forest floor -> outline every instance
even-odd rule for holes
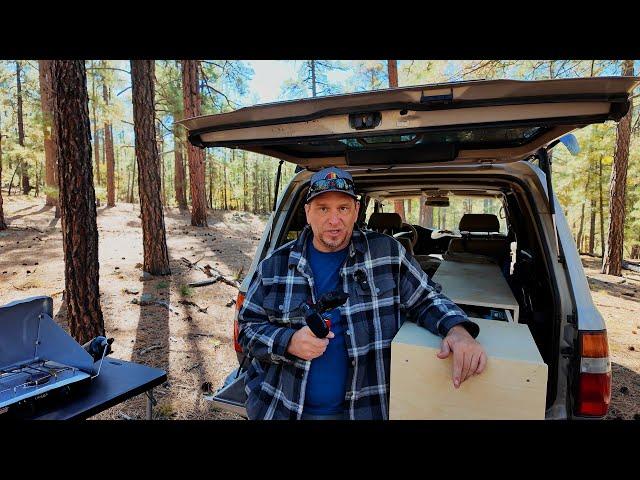
[[[264,227],[265,217],[242,212],[208,211],[208,228],[190,227],[190,212],[168,207],[164,213],[172,276],[142,278],[142,234],[138,205],[122,203],[113,208],[98,207],[100,279],[101,301],[107,335],[115,338],[112,357],[145,364],[166,370],[169,380],[153,390],[158,402],[154,409],[154,419],[241,419],[236,415],[213,410],[203,396],[203,385],[218,388],[237,364],[232,335],[237,289],[222,282],[190,289],[184,288],[187,283],[208,278],[202,271],[188,267],[181,257],[202,267],[208,264],[230,278],[242,277],[248,269]],[[53,218],[53,208],[45,206],[42,198],[3,195],[5,216],[10,228],[0,233],[0,305],[25,297],[39,295],[53,296],[56,322],[66,328],[66,315],[62,308],[64,275],[60,221]],[[594,301],[607,323],[613,375],[612,402],[607,419],[640,419],[640,274],[624,270],[622,278],[599,274],[599,259],[584,256],[583,261]],[[92,417],[96,419],[139,419],[145,417],[146,396],[139,395]],[[141,306],[132,302],[140,300],[142,295],[147,299],[169,302],[170,310],[158,305]]]

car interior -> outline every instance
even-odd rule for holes
[[[396,238],[434,281],[439,282],[438,271],[445,261],[464,272],[464,265],[495,265],[494,271],[503,278],[517,303],[517,323],[526,323],[549,370],[547,405],[555,398],[555,383],[558,342],[550,338],[558,335],[555,325],[558,319],[555,313],[559,311],[555,283],[545,260],[549,254],[540,240],[530,202],[524,190],[518,185],[505,180],[477,181],[449,178],[429,179],[429,186],[415,180],[378,179],[355,179],[362,204],[357,224],[361,228],[376,231]],[[297,207],[276,247],[296,238],[307,224],[303,205],[307,188],[302,188],[298,194]],[[471,317],[513,322],[514,312],[475,304],[455,302]],[[402,199],[404,206],[404,218],[396,211],[394,202]],[[494,278],[485,278],[487,289],[498,280]]]

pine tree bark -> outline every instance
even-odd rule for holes
[[[604,217],[603,194],[603,189],[602,185],[603,181],[602,161],[603,159],[601,154],[599,160],[599,213],[600,235],[600,244],[601,256],[604,260],[605,249],[604,234]]]
[[[593,255],[594,251],[595,241],[595,233],[596,211],[596,201],[592,198],[590,202],[590,227],[588,247],[588,253]]]
[[[176,130],[177,126],[174,129],[174,185],[176,196],[176,201],[180,209],[187,209],[187,206],[185,190],[185,178],[184,165],[182,151],[182,143],[178,138]]]
[[[394,200],[394,211],[400,215],[402,219],[403,222],[406,222],[406,218],[404,205],[404,201],[402,200]]]
[[[257,214],[259,209],[258,204],[259,197],[258,196],[258,161],[257,158],[254,162],[253,175],[253,214]]]
[[[96,175],[97,185],[100,185],[101,181],[100,170],[100,141],[99,134],[96,111],[97,96],[96,89],[96,83],[95,72],[92,77],[92,112],[94,127],[94,143],[95,161]]]
[[[626,187],[631,127],[632,113],[632,105],[629,110],[619,123],[617,127],[616,144],[610,186],[610,206],[609,211],[610,215],[606,253],[603,262],[602,273],[621,277],[621,272],[623,256],[624,228]],[[633,60],[625,60],[623,64],[623,76],[633,76]]]
[[[56,176],[57,164],[55,156],[55,145],[53,144],[52,133],[53,122],[52,119],[52,108],[50,60],[39,60],[39,78],[41,102],[41,107],[43,115],[43,127],[45,162],[45,182],[48,191],[56,188],[57,180]],[[59,211],[57,198],[47,193],[45,203],[48,206],[55,206],[55,217],[59,219]]]
[[[397,60],[387,60],[388,73],[389,83],[389,87],[398,87],[398,79],[397,64]]]
[[[21,73],[22,69],[20,63],[16,60],[16,81],[17,103],[18,140],[20,146],[25,147],[24,139],[25,141],[23,110],[23,105],[22,88]],[[25,161],[21,153],[20,160],[20,165],[22,189],[24,195],[28,195],[31,189],[27,166]]]
[[[104,157],[106,165],[107,185],[107,207],[115,207],[115,164],[113,138],[112,126],[110,122],[105,121],[103,126],[104,136]],[[110,100],[110,93],[106,83],[103,82],[103,100],[108,107]]]
[[[54,143],[57,149],[59,186],[60,190],[59,198],[62,216],[61,220],[65,266],[65,288],[64,295],[67,307],[67,316],[71,334],[79,343],[83,343],[98,335],[105,335],[104,324],[100,303],[99,282],[98,236],[91,156],[91,140],[85,65],[83,60],[64,61],[52,60],[51,65],[54,123]]]
[[[243,153],[243,209],[245,212],[248,211],[248,197],[247,174],[247,164],[246,153],[247,152]]]
[[[161,192],[161,198],[163,207],[167,205],[166,196],[165,174],[164,155],[164,141],[163,137],[161,133],[161,127],[159,120],[156,127],[157,142],[160,166]]]
[[[312,87],[312,97],[316,97],[317,96],[317,92],[316,67],[315,60],[310,60],[311,73]]]
[[[138,166],[138,181],[143,237],[143,270],[153,275],[165,275],[170,274],[169,262],[162,204],[160,192],[161,181],[160,176],[160,162],[156,140],[154,96],[154,81],[155,75],[154,60],[131,60],[131,67],[133,110],[135,137],[135,149]]]
[[[223,200],[224,210],[228,210],[227,188],[227,165],[225,161],[223,164]]]
[[[580,220],[577,238],[576,239],[576,243],[579,253],[583,252],[583,240],[584,222],[584,218],[586,203],[586,199],[583,203],[582,201]],[[589,169],[587,176],[587,180],[586,180],[584,192],[585,198],[588,198],[591,173]]]
[[[1,185],[2,185],[2,140],[3,136],[0,128],[0,230],[5,230],[7,227],[4,217],[3,206],[3,201]]]
[[[204,153],[202,149],[195,147],[189,143],[187,145],[187,153],[189,165],[190,187],[192,207],[191,216],[191,225],[202,227],[207,227],[207,219],[205,189]],[[183,101],[185,118],[194,117],[200,115],[200,100],[198,74],[199,62],[195,60],[182,60]]]

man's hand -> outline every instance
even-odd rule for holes
[[[439,359],[447,359],[452,351],[453,353],[453,382],[455,388],[459,388],[460,384],[472,375],[480,374],[485,368],[487,361],[487,357],[483,348],[467,331],[462,325],[456,325],[450,329],[447,335],[442,341],[441,350],[437,355]]]
[[[326,349],[330,338],[335,338],[333,332],[329,332],[326,338],[319,338],[315,336],[308,326],[304,326],[293,334],[287,348],[287,352],[305,360],[311,360],[322,355]]]

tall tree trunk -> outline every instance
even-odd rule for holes
[[[179,137],[178,125],[174,124],[173,134],[174,136],[174,180],[175,198],[179,208],[182,209],[187,209],[186,195],[185,190],[185,175],[182,151],[182,143]]]
[[[25,135],[24,131],[23,108],[21,73],[22,69],[20,63],[16,60],[16,80],[17,102],[18,141],[21,147],[25,147],[24,143]],[[21,178],[23,194],[28,195],[31,189],[26,162],[21,153],[20,158],[21,174]]]
[[[55,144],[57,149],[58,169],[60,193],[59,198],[62,215],[61,220],[65,266],[65,289],[64,293],[67,309],[67,316],[71,334],[81,344],[98,335],[105,335],[104,324],[100,303],[99,284],[98,235],[91,157],[91,141],[85,66],[83,60],[64,61],[54,59],[51,63]]]
[[[138,181],[143,237],[143,267],[145,271],[155,275],[165,275],[170,274],[169,262],[163,212],[160,191],[160,160],[157,147],[155,125],[154,89],[155,69],[154,60],[131,60],[131,67],[133,110],[135,137],[135,148],[138,165]]]
[[[105,121],[103,130],[104,132],[104,157],[106,165],[107,185],[107,207],[115,207],[115,178],[114,180],[115,166],[114,151],[112,125],[109,121]],[[110,92],[105,82],[103,82],[103,99],[107,107],[110,101]]]
[[[107,183],[107,207],[114,207],[116,198],[115,177],[115,161],[112,126],[111,124],[105,124],[104,130],[105,136],[105,152]]]
[[[209,186],[209,193],[208,200],[209,208],[213,209],[213,192],[214,188],[213,167],[213,158],[209,158],[208,166]]]
[[[271,191],[271,177],[269,173],[269,169],[265,172],[265,176],[266,182],[265,180],[267,191],[267,202],[265,211],[267,212],[271,211],[271,208],[273,204],[272,196]]]
[[[433,207],[431,206],[426,206],[425,209],[425,216],[424,225],[428,227],[434,226],[433,225]]]
[[[50,206],[56,206],[57,217],[59,216],[56,197],[50,194],[52,190],[56,189],[56,166],[55,149],[52,138],[51,78],[50,71],[50,60],[39,60],[39,78],[41,102],[41,107],[43,115],[43,130],[44,142],[45,164],[45,183],[47,190],[45,205]]]
[[[583,250],[582,246],[583,242],[584,221],[584,217],[586,202],[586,200],[582,202],[580,220],[577,238],[576,240],[576,244],[578,248],[578,252],[581,253]],[[588,198],[591,173],[591,171],[589,168],[587,175],[587,179],[585,184],[584,193],[584,199]]]
[[[600,234],[600,244],[601,256],[604,260],[605,249],[604,232],[604,217],[603,194],[603,189],[602,185],[603,181],[603,165],[602,163],[603,157],[601,154],[599,157],[599,212]]]
[[[207,220],[205,188],[204,151],[188,143],[187,150],[189,165],[190,187],[192,207],[191,216],[191,226],[207,227]],[[200,100],[198,74],[199,62],[195,60],[182,60],[182,72],[183,92],[184,112],[185,118],[194,117],[200,115]]]
[[[134,196],[135,198],[134,191],[134,186],[136,182],[137,160],[134,153],[134,159],[132,165],[132,170],[131,185],[130,192],[129,203],[134,203]]]
[[[125,167],[125,168],[127,172],[127,189],[126,194],[125,201],[129,203],[132,203],[131,196],[131,186],[132,182],[131,179],[133,175],[132,172],[133,168],[133,164],[130,169]]]
[[[7,227],[4,217],[3,207],[2,186],[2,139],[3,137],[1,127],[0,129],[0,230],[5,230]]]
[[[316,74],[316,67],[315,60],[310,60],[311,71],[312,85],[312,96],[315,97],[317,96]]]
[[[97,96],[96,89],[96,76],[95,71],[92,75],[92,113],[94,128],[94,147],[95,157],[96,179],[97,181],[96,185],[100,185],[101,181],[100,170],[100,141],[99,134],[97,117],[96,112]]]
[[[394,200],[394,211],[400,215],[401,217],[403,222],[406,222],[406,218],[404,204],[404,200]]]
[[[398,77],[397,64],[397,60],[387,60],[388,75],[389,83],[389,87],[398,87]]]
[[[160,167],[161,193],[161,198],[163,207],[166,206],[166,193],[165,176],[164,153],[164,141],[163,137],[161,133],[161,125],[159,120],[156,126],[157,144]]]
[[[590,202],[590,228],[588,246],[588,253],[592,255],[594,254],[595,234],[596,210],[596,201],[593,197]]]
[[[228,210],[227,188],[227,165],[225,161],[223,164],[223,200],[224,210]]]
[[[243,152],[243,169],[242,167],[243,173],[243,209],[245,212],[248,211],[248,198],[247,175],[247,163],[246,152]]]
[[[254,214],[258,213],[259,208],[258,203],[259,198],[258,193],[258,161],[257,158],[254,162],[253,175],[253,212]]]
[[[625,203],[628,162],[632,112],[632,105],[629,110],[619,123],[617,127],[616,145],[612,170],[610,189],[610,214],[607,247],[603,263],[602,272],[610,275],[621,276],[621,267],[623,256]],[[633,60],[624,60],[622,76],[633,76]]]

